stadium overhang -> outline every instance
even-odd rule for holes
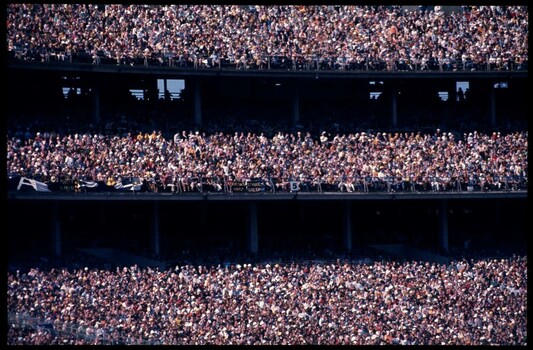
[[[304,192],[286,193],[245,193],[241,194],[207,193],[168,194],[156,193],[81,193],[77,194],[28,192],[8,192],[8,200],[17,200],[71,201],[195,201],[294,201],[369,201],[382,201],[403,200],[407,201],[420,200],[437,200],[446,199],[450,200],[509,199],[527,199],[527,191],[513,191],[511,192],[452,192],[446,193],[430,192],[419,193],[415,192],[405,193],[308,193]]]
[[[205,68],[151,67],[81,64],[12,62],[7,65],[7,69],[18,70],[28,70],[84,74],[116,74],[133,75],[156,76],[162,78],[171,78],[180,79],[192,77],[210,77],[275,78],[307,78],[318,79],[322,78],[335,79],[438,79],[444,78],[459,79],[503,79],[528,78],[528,71],[420,71],[416,72],[408,71],[339,71],[305,70],[288,71],[284,70],[245,70],[210,68]]]

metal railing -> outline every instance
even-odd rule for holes
[[[48,320],[41,318],[33,317],[27,313],[21,313],[12,311],[8,313],[8,328],[16,327],[30,329],[34,331],[41,331],[49,333],[52,338],[64,339],[73,341],[80,340],[85,344],[98,345],[162,345],[162,341],[155,339],[151,340],[136,336],[131,336],[116,334],[113,333],[112,329],[106,328],[97,328],[85,326],[77,324],[64,322],[59,320]]]
[[[487,178],[483,176],[466,178],[446,178],[431,176],[423,178],[412,177],[406,178],[386,177],[341,178],[325,181],[321,178],[300,180],[294,179],[261,178],[241,179],[235,179],[227,177],[211,177],[199,175],[194,177],[168,177],[164,179],[150,179],[141,181],[138,177],[122,178],[122,182],[86,181],[75,179],[59,179],[59,182],[44,182],[51,192],[78,193],[98,192],[102,193],[115,192],[129,192],[133,194],[141,192],[162,193],[181,195],[189,193],[218,193],[225,194],[248,193],[284,193],[303,192],[326,193],[367,193],[452,192],[505,192],[524,190],[528,190],[528,177],[515,175]]]
[[[387,60],[373,57],[357,58],[317,54],[318,55],[270,55],[250,56],[238,58],[232,56],[204,55],[176,55],[169,52],[164,52],[159,55],[146,55],[134,57],[108,54],[101,52],[46,50],[21,49],[8,51],[8,57],[13,61],[28,61],[32,62],[76,64],[109,65],[143,67],[169,67],[177,69],[204,70],[260,70],[305,71],[344,71],[348,72],[365,71],[414,72],[432,71],[437,72],[476,71],[528,71],[528,61],[521,62],[512,58],[498,61],[488,55],[482,60],[441,59],[435,58],[410,60],[405,58]]]

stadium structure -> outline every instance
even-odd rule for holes
[[[251,131],[275,136],[279,129],[262,130],[260,126],[273,124],[293,133],[310,131],[315,138],[353,133],[342,129],[346,123],[368,133],[449,133],[461,137],[475,130],[488,133],[523,131],[527,128],[528,76],[527,63],[466,62],[437,60],[424,64],[399,60],[351,63],[347,59],[326,60],[316,56],[305,57],[263,56],[257,63],[199,56],[189,58],[170,53],[157,57],[147,56],[129,60],[110,58],[106,53],[45,51],[17,55],[9,51],[7,66],[7,88],[8,137],[28,131],[33,139],[37,132],[61,130],[66,134],[142,134],[160,131],[168,140],[183,131],[189,134],[206,132],[211,122],[230,134]],[[302,249],[332,260],[342,257],[356,257],[371,248],[393,256],[412,258],[406,251],[443,262],[467,252],[487,252],[495,256],[505,251],[525,253],[527,228],[527,171],[524,176],[503,177],[497,189],[458,180],[443,185],[436,177],[418,185],[413,178],[408,187],[385,177],[377,184],[368,179],[351,190],[336,183],[313,183],[297,178],[281,183],[271,179],[237,179],[213,181],[205,174],[194,174],[194,183],[162,182],[157,186],[138,179],[124,180],[120,187],[96,181],[60,180],[53,182],[7,173],[8,228],[8,265],[14,269],[20,265],[19,256],[35,254],[57,258],[80,249],[102,255],[105,250],[148,256],[163,267],[162,256],[185,255],[187,251],[216,252],[223,261],[225,251],[242,251],[243,255],[263,258],[269,251],[298,251]],[[183,85],[183,91],[170,91],[175,81]],[[40,124],[30,123],[34,116],[46,120]],[[444,6],[443,11],[458,10]]]

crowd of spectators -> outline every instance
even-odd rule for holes
[[[168,65],[191,67],[226,67],[259,69],[406,70],[527,70],[528,54],[528,6],[463,6],[457,11],[443,11],[442,7],[420,11],[406,9],[399,6],[315,6],[153,5],[30,4],[8,4],[7,9],[7,47],[11,57],[22,60],[45,61],[77,61],[97,64]]]
[[[104,270],[90,268],[41,270],[36,268],[26,272],[8,272],[7,306],[9,317],[8,344],[292,344],[365,345],[388,344],[421,345],[527,345],[527,256],[515,256],[504,259],[464,259],[445,264],[415,261],[379,261],[371,263],[356,263],[338,260],[331,263],[248,264],[214,265],[182,265],[163,270],[133,266]]]
[[[205,192],[231,192],[231,184],[259,183],[258,188],[271,191],[291,191],[291,182],[298,182],[301,191],[341,191],[345,192],[495,190],[527,189],[528,177],[528,131],[506,133],[466,133],[462,135],[437,129],[433,134],[418,132],[362,132],[312,135],[308,132],[273,132],[267,136],[261,132],[212,133],[188,131],[177,132],[172,138],[165,138],[161,132],[143,133],[126,133],[119,135],[85,133],[62,135],[54,132],[20,133],[7,136],[7,177],[20,176],[47,183],[51,188],[62,183],[70,183],[71,189],[80,190],[82,184],[99,183],[115,188],[127,183],[137,183],[142,190],[180,192],[200,191]]]

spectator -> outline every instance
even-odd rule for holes
[[[457,139],[453,133],[441,133],[439,129],[434,135],[418,133],[361,133],[337,134],[330,140],[324,132],[317,141],[308,132],[303,143],[301,133],[278,132],[271,138],[251,132],[246,135],[236,132],[233,136],[219,132],[211,134],[182,131],[181,138],[177,132],[170,141],[159,132],[132,137],[130,133],[125,136],[80,134],[43,138],[40,131],[36,137],[23,140],[7,135],[7,175],[18,175],[49,183],[53,178],[81,182],[105,181],[110,187],[125,179],[150,184],[149,191],[165,190],[171,179],[180,179],[180,184],[174,184],[176,191],[202,191],[202,184],[211,183],[210,190],[222,190],[231,181],[244,182],[260,178],[265,184],[276,183],[276,190],[286,191],[290,181],[304,181],[303,188],[322,186],[323,191],[353,191],[364,189],[371,191],[456,191],[460,185],[463,190],[499,190],[526,189],[528,181],[527,132],[482,134],[475,131]]]
[[[32,269],[28,272],[8,273],[8,311],[28,320],[39,319],[50,325],[48,330],[29,331],[11,326],[8,330],[8,344],[41,344],[74,343],[73,335],[68,329],[78,329],[77,343],[94,344],[98,342],[135,344],[344,344],[365,345],[369,344],[436,345],[525,345],[527,341],[527,256],[504,259],[453,260],[449,265],[412,261],[405,262],[381,261],[364,263],[344,262],[303,264],[299,263],[279,264],[183,265],[167,270],[132,267],[118,268],[114,271],[88,268],[72,270],[60,269],[44,270]]]
[[[265,58],[274,67],[284,69],[320,68],[325,69],[366,69],[376,70],[393,69],[398,61],[399,69],[415,68],[437,70],[443,65],[445,70],[454,70],[453,65],[469,70],[500,70],[527,69],[528,45],[528,7],[516,6],[471,6],[468,11],[448,12],[440,8],[424,11],[407,11],[398,6],[389,8],[381,6],[253,6],[249,8],[233,5],[114,5],[96,6],[88,4],[10,4],[7,9],[7,46],[11,57],[22,60],[41,61],[55,60],[64,61],[76,60],[89,63],[167,65],[177,61],[179,66],[203,67],[233,66],[244,69],[265,68]]]

